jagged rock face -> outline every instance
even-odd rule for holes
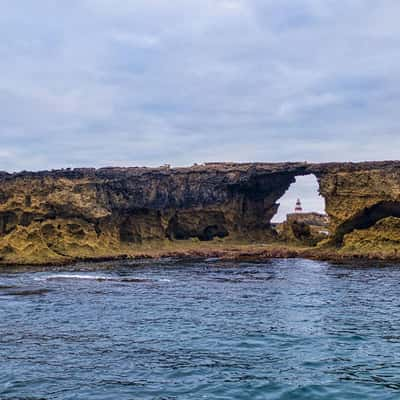
[[[115,256],[129,253],[137,247],[155,243],[196,238],[204,242],[217,238],[265,241],[270,240],[275,235],[269,223],[277,210],[277,201],[299,175],[315,174],[320,184],[320,191],[326,201],[326,211],[330,218],[331,243],[342,246],[345,236],[356,230],[369,229],[385,217],[400,217],[400,162],[383,162],[378,163],[311,164],[297,163],[209,164],[187,168],[128,168],[82,169],[16,174],[0,173],[0,257],[3,262],[50,262],[74,258]]]
[[[394,217],[388,217],[379,220],[375,225],[365,229],[357,229],[345,235],[343,241],[343,246],[342,250],[349,252],[358,252],[362,251],[368,253],[374,252],[375,253],[395,253],[396,255],[400,255],[400,218]]]
[[[228,165],[222,164],[179,169],[150,169],[142,168],[59,171],[38,173],[3,174],[0,178],[0,255],[3,261],[14,262],[47,262],[66,258],[111,256],[128,253],[136,246],[156,241],[189,239],[210,240],[223,237],[266,240],[271,236],[270,220],[277,210],[276,202],[294,180],[295,175],[305,167],[301,164],[260,164]]]
[[[326,211],[330,218],[330,230],[332,234],[332,242],[338,245],[342,245],[344,236],[356,229],[368,229],[384,218],[393,216],[400,217],[400,162],[370,162],[372,163],[322,165],[315,169],[320,185],[320,192],[324,196],[326,204]]]

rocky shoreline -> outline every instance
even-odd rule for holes
[[[271,259],[288,259],[299,258],[332,262],[337,263],[347,263],[357,261],[386,262],[400,262],[400,253],[394,252],[389,253],[375,252],[364,253],[356,252],[345,252],[331,248],[314,248],[283,244],[248,244],[232,245],[210,244],[196,247],[190,244],[185,244],[166,249],[155,249],[139,250],[133,253],[102,257],[80,257],[48,262],[0,262],[0,271],[9,269],[50,270],[62,267],[73,267],[79,264],[85,270],[91,263],[94,269],[100,263],[128,260],[150,260],[159,261],[173,259],[178,261],[193,260],[207,260],[241,262],[262,262]]]
[[[220,257],[228,259],[306,258],[330,260],[362,259],[399,260],[400,242],[400,161],[312,164],[307,162],[279,163],[212,163],[183,168],[141,168],[66,169],[54,171],[10,173],[0,172],[0,265],[64,265],[73,262],[145,257]],[[291,226],[282,227],[282,234],[275,230],[271,221],[280,206],[277,202],[297,177],[312,174],[317,178],[320,194],[325,200],[328,223],[326,237],[314,237],[312,229],[306,229],[301,222],[296,225],[295,236],[290,233]],[[285,239],[288,243],[280,244],[279,239]]]

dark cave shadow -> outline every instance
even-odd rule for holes
[[[334,240],[337,246],[342,244],[345,235],[357,229],[367,229],[373,226],[381,219],[389,217],[400,217],[400,202],[394,201],[383,201],[378,203],[377,203],[371,207],[365,208],[350,219],[341,224],[336,230]]]

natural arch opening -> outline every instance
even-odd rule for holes
[[[392,201],[382,201],[368,208],[363,209],[363,210],[350,219],[341,224],[336,230],[334,237],[334,241],[338,246],[342,244],[345,235],[357,229],[367,229],[373,226],[380,220],[389,217],[395,217],[400,218],[400,202]]]
[[[285,193],[278,201],[279,206],[278,211],[275,215],[272,220],[273,223],[277,223],[285,221],[287,215],[295,212],[295,208],[297,199],[300,199],[303,212],[308,213],[314,212],[324,214],[325,212],[325,200],[319,193],[319,185],[316,176],[312,174],[295,177],[295,182],[291,184],[287,191]]]
[[[319,184],[315,175],[310,174],[302,176],[296,176],[294,181],[290,186],[283,196],[276,202],[279,206],[276,214],[271,221],[279,239],[289,242],[301,242],[308,245],[315,245],[329,235],[328,227],[329,221],[325,211],[325,199],[319,194]]]

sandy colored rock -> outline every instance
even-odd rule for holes
[[[400,162],[386,162],[309,164],[305,163],[251,163],[245,164],[213,163],[186,168],[119,168],[83,169],[14,173],[0,172],[0,256],[3,263],[44,263],[77,259],[127,256],[156,249],[174,243],[221,241],[226,245],[231,242],[266,244],[273,242],[277,236],[269,223],[277,210],[277,202],[299,175],[315,174],[326,202],[326,211],[329,216],[331,236],[325,245],[353,249],[366,239],[361,238],[368,233],[370,242],[384,237],[380,221],[390,217],[400,218]],[[395,230],[392,223],[388,235],[395,241]]]

